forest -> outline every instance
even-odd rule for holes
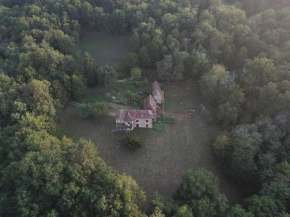
[[[290,217],[290,2],[286,0],[137,0],[0,0],[0,216],[29,216],[56,217],[61,216],[166,217]],[[131,34],[130,45],[133,51],[125,56],[124,71],[128,73],[137,67],[154,71],[160,81],[182,81],[190,78],[197,80],[205,99],[218,109],[217,118],[223,130],[211,145],[217,164],[246,194],[242,204],[231,205],[224,194],[219,191],[219,178],[205,168],[184,173],[181,184],[172,198],[166,198],[158,194],[147,204],[144,192],[133,178],[110,167],[99,157],[95,144],[83,138],[76,142],[60,133],[57,124],[59,113],[70,100],[82,98],[88,88],[104,85],[113,86],[118,76],[114,67],[97,65],[88,53],[83,54],[79,46],[84,28],[116,34]]]

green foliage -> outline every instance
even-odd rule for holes
[[[123,145],[129,148],[139,148],[143,146],[143,141],[135,134],[128,134],[122,142]]]
[[[142,71],[138,68],[133,68],[130,73],[130,75],[133,79],[138,81],[138,79],[139,81],[142,75]]]
[[[92,113],[92,105],[88,103],[89,104],[82,104],[78,107],[78,111],[79,115],[81,118],[85,118],[89,117]]]
[[[97,102],[92,105],[92,115],[95,119],[100,121],[103,118],[109,114],[107,106],[105,103],[101,103]]]
[[[219,110],[217,115],[219,120],[225,124],[236,124],[241,106],[245,100],[245,95],[240,87],[234,82],[230,73],[226,71],[224,67],[220,65],[213,65],[211,71],[207,73],[202,76],[200,82],[201,88],[205,97],[206,98],[213,103],[219,105]]]
[[[163,213],[162,215],[162,211],[157,207],[156,208],[154,211],[149,217],[166,217]]]
[[[45,115],[49,117],[54,117],[55,113],[55,107],[54,109],[53,99],[49,93],[49,89],[50,83],[44,80],[44,81],[35,80],[31,80],[27,85],[27,89],[28,95],[26,99],[26,103],[33,112],[38,115]]]
[[[223,215],[228,207],[227,200],[224,194],[220,194],[218,187],[218,179],[209,171],[202,169],[195,172],[189,170],[183,175],[182,182],[176,193],[176,197],[184,204],[187,204],[192,210],[194,215],[199,216],[218,216]]]
[[[84,55],[83,59],[84,71],[85,76],[87,85],[90,87],[95,87],[97,85],[98,81],[97,67],[89,53],[85,52]]]
[[[106,87],[111,88],[115,87],[117,80],[118,76],[116,70],[111,66],[106,65],[104,66],[99,67],[97,74],[98,76],[98,80],[100,83],[102,85]]]
[[[191,209],[186,205],[185,205],[181,207],[180,207],[177,212],[173,217],[194,217]]]
[[[83,98],[84,95],[86,91],[86,85],[85,81],[83,77],[77,75],[73,75],[71,79],[71,83],[72,95],[74,99],[79,99]]]
[[[134,32],[132,36],[130,37],[129,42],[130,40],[130,45],[133,51],[139,51],[141,43],[141,40],[139,35],[138,32]]]
[[[157,62],[157,66],[158,76],[159,79],[164,80],[170,81],[171,79],[171,75],[173,68],[173,59],[171,55],[166,55],[162,61]]]
[[[228,211],[227,217],[254,217],[254,215],[250,212],[246,212],[246,210],[244,210],[240,205],[236,205],[232,207],[231,208],[229,212]]]
[[[284,212],[286,210],[285,209],[281,203],[281,202],[278,201],[269,197],[260,197],[256,195],[255,195],[250,198],[246,200],[246,205],[249,211],[254,214],[255,217],[269,216],[270,217],[279,216],[279,214]]]
[[[114,10],[113,13],[109,14],[106,15],[106,21],[105,23],[108,30],[112,33],[116,33],[120,32],[124,33],[126,30],[128,23],[127,25],[126,19],[126,15],[124,11],[120,10],[116,9],[118,10]]]
[[[125,58],[124,61],[124,68],[126,72],[131,72],[132,69],[137,68],[138,68],[139,64],[139,59],[137,53],[128,53]]]
[[[265,58],[256,58],[247,65],[245,70],[246,70],[245,74],[243,78],[245,85],[249,86],[250,89],[257,86],[263,86],[272,81],[273,82],[278,80],[278,76],[277,69],[276,69],[272,60]]]
[[[82,58],[78,45],[82,28],[102,30],[104,28],[113,33],[133,32],[130,42],[134,53],[130,53],[125,57],[124,66],[127,73],[138,67],[151,68],[153,76],[166,81],[182,80],[190,74],[199,79],[204,96],[218,108],[218,118],[223,124],[232,126],[232,130],[219,135],[213,146],[215,155],[226,173],[243,186],[249,195],[260,194],[247,199],[245,207],[235,206],[229,210],[227,216],[288,216],[285,209],[289,207],[289,177],[290,123],[288,114],[290,102],[289,73],[290,44],[289,37],[290,31],[289,2],[284,0],[269,1],[263,0],[221,0],[192,1],[186,0],[170,1],[117,1],[113,0],[59,1],[1,0],[0,5],[0,106],[0,161],[1,165],[0,194],[0,216],[144,216],[140,209],[145,199],[144,193],[130,177],[118,174],[103,163],[98,156],[93,144],[83,140],[75,144],[66,138],[56,139],[55,121],[62,107],[70,98],[81,99],[86,91],[86,85],[93,87],[100,84],[113,89],[117,79],[117,72],[108,66],[98,67],[87,52]],[[227,207],[225,197],[218,192],[215,178],[204,170],[196,173],[187,172],[178,193],[178,201],[167,201],[156,197],[151,216],[192,216],[191,209],[195,216],[223,216]],[[95,104],[82,107],[81,116],[94,115],[99,118],[107,113],[104,104]],[[243,115],[251,117],[256,122],[241,126]]]
[[[269,196],[269,197],[278,199],[286,206],[284,207],[289,207],[290,201],[289,203],[290,189],[290,164],[286,161],[276,165],[273,170],[272,174],[268,175],[270,176],[265,177],[265,182],[261,191],[261,194],[264,195]]]
[[[167,216],[171,216],[175,213],[178,208],[178,206],[175,201],[171,198],[166,198],[157,193],[155,193],[154,196],[150,202],[149,207],[149,211],[152,212],[157,208],[161,209],[163,213]]]
[[[141,66],[146,67],[151,67],[152,63],[152,61],[150,57],[148,52],[148,48],[145,46],[143,46],[140,50],[139,54],[140,64]]]

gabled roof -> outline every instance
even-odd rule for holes
[[[160,85],[156,80],[152,85],[153,90],[152,94],[154,99],[156,99],[156,97],[160,98],[161,100],[162,105],[164,102],[165,104],[164,90],[163,92]]]
[[[121,109],[116,112],[116,118],[120,119],[124,119],[124,121],[129,122],[131,122],[137,119],[152,119],[154,118],[153,113],[153,111],[147,110],[131,110]]]
[[[153,81],[152,87],[153,91],[156,90],[161,90],[161,88],[160,84],[156,81],[154,83]]]
[[[152,95],[150,95],[145,99],[144,100],[143,105],[143,109],[146,110],[150,110],[154,112],[156,115],[157,109],[157,104],[155,100]]]

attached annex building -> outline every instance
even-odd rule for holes
[[[158,104],[162,104],[165,102],[164,97],[164,92],[162,91],[160,86],[158,82],[154,82],[152,86],[153,90],[153,96],[149,95],[145,100],[144,98],[143,106],[143,110],[139,110],[121,109],[116,112],[116,130],[119,131],[130,131],[134,129],[135,128],[153,128],[153,122],[156,121]]]

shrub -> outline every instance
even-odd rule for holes
[[[124,95],[127,99],[131,99],[132,95],[132,92],[129,90],[128,90],[124,92]]]
[[[85,118],[89,117],[92,113],[92,105],[90,104],[81,104],[78,108],[78,113],[81,118]]]
[[[142,75],[142,71],[138,68],[133,68],[130,73],[130,75],[133,79],[137,81],[140,80],[140,79]]]
[[[105,103],[101,103],[97,102],[93,104],[92,109],[92,115],[96,120],[100,120],[106,116],[108,115],[108,109]]]
[[[143,144],[143,143],[139,137],[137,136],[135,135],[137,134],[131,134],[127,135],[123,141],[123,145],[129,148],[140,148]]]

